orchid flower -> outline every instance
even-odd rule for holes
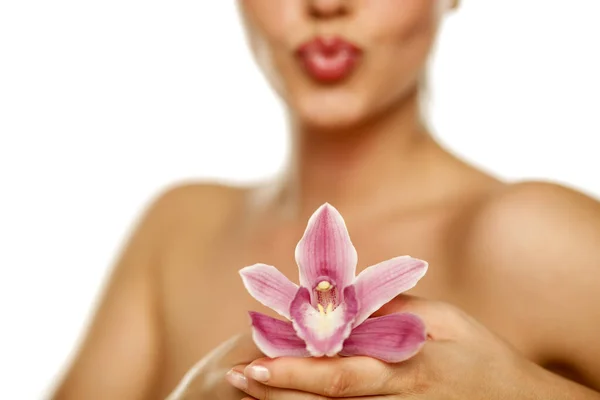
[[[369,318],[372,313],[401,293],[411,289],[426,274],[428,263],[408,256],[397,257],[369,267],[356,276],[357,253],[351,241],[344,221],[340,213],[332,206],[325,203],[311,216],[304,234],[295,249],[295,256],[299,269],[299,286],[292,282],[273,266],[257,264],[241,269],[240,274],[247,290],[257,300],[292,322],[273,318],[257,312],[250,312],[254,342],[265,355],[272,358],[284,356],[308,357],[335,356],[368,356],[392,363],[403,361],[415,355],[426,341],[425,326],[419,317],[410,313],[396,313],[379,317]]]

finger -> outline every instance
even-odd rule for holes
[[[248,397],[248,399],[267,400],[326,400],[325,398],[317,394],[311,393],[304,393],[299,391],[268,386],[261,383],[250,378],[245,377],[243,372],[235,367],[228,372],[226,378],[234,387],[253,397]]]
[[[254,380],[272,388],[278,388],[313,393],[326,398],[371,396],[393,394],[397,392],[403,381],[409,374],[403,374],[400,368],[373,358],[367,357],[323,358],[283,358],[275,359],[260,359],[250,364],[244,371],[245,376],[250,380]]]
[[[465,313],[458,308],[448,303],[440,302],[407,295],[400,295],[388,303],[383,306],[371,316],[379,316],[401,312],[410,312],[419,316],[424,322],[429,336],[435,340],[452,340],[462,336],[466,333],[465,324],[468,318]]]

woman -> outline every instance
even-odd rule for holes
[[[600,307],[600,204],[586,196],[555,185],[531,182],[507,185],[453,157],[433,140],[421,118],[419,101],[426,63],[441,20],[457,3],[443,0],[288,0],[242,0],[240,5],[254,54],[263,71],[287,105],[293,140],[292,162],[284,179],[268,187],[238,188],[201,184],[177,187],[162,195],[149,209],[117,265],[85,342],[54,398],[61,399],[154,399],[171,395],[171,399],[294,399],[347,398],[482,399],[497,398],[600,399]],[[387,364],[367,357],[264,360],[248,335],[247,310],[259,310],[242,286],[237,270],[260,261],[277,267],[295,281],[294,249],[309,216],[326,201],[342,212],[360,258],[358,269],[404,253],[429,261],[429,271],[410,295],[392,301],[378,312],[412,311],[424,318],[431,339],[417,356],[401,364]]]

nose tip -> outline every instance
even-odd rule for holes
[[[346,14],[348,10],[347,0],[308,0],[310,12],[312,16],[324,18],[338,16]]]

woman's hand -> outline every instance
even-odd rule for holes
[[[319,400],[333,398],[352,398],[374,396],[378,399],[464,400],[515,399],[598,399],[597,394],[588,389],[553,375],[523,358],[509,346],[459,309],[446,304],[403,296],[385,307],[382,313],[401,311],[415,312],[425,320],[431,338],[418,355],[403,363],[389,364],[367,357],[331,358],[301,358],[259,359],[248,365],[239,365],[228,373],[228,380],[253,398],[261,400]]]
[[[233,337],[216,348],[202,359],[189,370],[172,393],[165,400],[202,400],[206,399],[217,400],[238,400],[244,395],[225,381],[225,374],[231,367],[242,363],[246,364],[264,356],[256,347],[250,334],[243,334]]]

